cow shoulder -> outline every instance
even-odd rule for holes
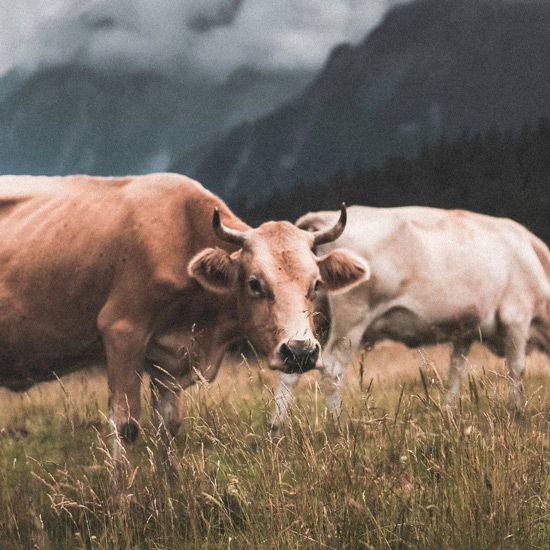
[[[218,242],[212,227],[212,217],[215,209],[219,210],[224,224],[235,229],[245,230],[250,228],[233,214],[221,199],[207,190],[199,183],[185,176],[167,173],[136,177],[130,186],[124,189],[125,198],[130,206],[131,246],[143,256],[140,261],[147,269],[152,284],[165,289],[180,292],[193,285],[187,267],[192,258],[203,250],[212,247],[227,248],[227,244]]]

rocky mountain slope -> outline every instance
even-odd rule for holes
[[[311,75],[299,72],[265,72],[244,68],[235,71],[225,82],[216,83],[176,77],[161,71],[146,71],[96,70],[73,63],[43,68],[27,73],[13,70],[0,78],[0,173],[66,174],[80,172],[102,175],[112,175],[165,170],[185,151],[191,149],[198,143],[218,135],[220,131],[234,124],[260,116],[303,89]]]
[[[378,164],[390,156],[401,154],[410,155],[442,136],[452,138],[465,132],[485,131],[494,126],[514,130],[550,113],[550,3],[533,1],[457,0],[418,0],[395,8],[365,40],[356,46],[345,44],[335,48],[321,72],[300,96],[256,121],[237,126],[194,156],[183,155],[171,168],[189,173],[226,198],[237,200],[245,196],[252,202],[277,190],[288,190],[298,182],[323,180],[340,168],[352,167],[358,160],[364,165]]]

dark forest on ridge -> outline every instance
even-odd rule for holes
[[[275,193],[265,202],[249,207],[245,196],[233,202],[232,207],[252,225],[267,219],[287,219],[292,221],[308,211],[336,209],[343,200],[349,205],[356,204],[380,207],[415,205],[465,209],[496,216],[509,217],[523,224],[548,243],[550,242],[550,121],[542,118],[534,128],[524,127],[519,133],[503,132],[496,128],[484,135],[464,133],[459,139],[452,141],[441,138],[437,144],[426,146],[416,158],[394,157],[378,167],[364,167],[359,162],[351,172],[341,169],[324,181],[300,182],[287,194]]]

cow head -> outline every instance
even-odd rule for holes
[[[313,251],[317,245],[333,241],[341,235],[346,225],[346,210],[343,204],[340,219],[333,228],[316,232],[307,232],[286,221],[268,222],[255,229],[242,232],[224,227],[216,210],[213,217],[214,231],[220,239],[238,245],[239,250],[231,254],[219,248],[207,248],[195,256],[189,264],[189,273],[206,289],[219,294],[236,293],[239,322],[254,347],[267,355],[269,367],[289,373],[306,371],[320,365],[320,345],[314,334],[314,299],[318,291],[336,292],[351,288],[369,277],[369,266],[360,258],[346,250],[338,249],[322,257],[316,257]]]

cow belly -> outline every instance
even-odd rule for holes
[[[70,356],[65,354],[61,355],[46,354],[39,357],[30,357],[23,362],[20,356],[4,353],[0,353],[0,387],[4,387],[17,392],[25,391],[35,384],[56,379],[69,373],[89,367],[104,362],[104,356],[99,348],[95,347],[84,352]]]
[[[30,334],[26,331],[22,331],[19,338],[14,338],[14,334],[0,331],[0,385],[16,391],[24,391],[34,384],[40,382],[50,380],[86,366],[92,361],[97,361],[103,354],[102,346],[98,336],[84,335],[80,338],[70,339],[63,337],[53,338],[49,332]]]
[[[202,378],[209,382],[215,379],[227,346],[217,345],[197,331],[181,329],[176,329],[154,337],[149,344],[147,351],[147,359],[149,372],[154,375],[156,367],[178,380],[179,386],[186,388],[194,384]]]
[[[395,306],[376,318],[368,327],[363,338],[366,343],[370,345],[384,339],[389,339],[401,342],[410,347],[415,347],[453,340],[466,340],[474,338],[479,329],[479,318],[474,312],[467,312],[455,318],[443,319],[435,321],[428,321],[406,307]]]

